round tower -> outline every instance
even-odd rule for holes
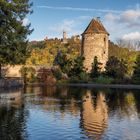
[[[104,71],[106,63],[108,60],[108,43],[109,33],[108,33],[99,19],[100,18],[94,18],[96,19],[92,19],[88,26],[82,35],[82,42],[81,55],[84,56],[85,60],[84,61],[84,67],[86,68],[87,72],[90,72],[92,68],[92,64],[95,56],[97,56],[98,60],[101,64],[100,66],[102,71]]]

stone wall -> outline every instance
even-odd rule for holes
[[[2,75],[5,77],[21,77],[20,69],[22,68],[22,65],[18,65],[12,66],[9,65],[2,67]]]
[[[102,62],[101,69],[103,71],[105,66],[108,59],[108,35],[104,33],[93,33],[91,34],[83,34],[82,43],[82,48],[81,52],[82,54],[85,58],[84,65],[87,70],[87,72],[90,72],[91,70],[93,61],[95,56],[99,57],[98,58],[98,60],[101,64]]]

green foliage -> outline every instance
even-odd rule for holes
[[[61,69],[63,73],[69,74],[70,69],[71,71],[72,64],[72,60],[70,59],[68,59],[68,57],[65,53],[61,52],[58,52],[58,53],[55,59],[54,64],[54,65],[58,65]]]
[[[24,1],[12,1],[10,2],[2,0],[1,2],[0,0],[1,10],[0,18],[1,20],[0,33],[1,39],[0,46],[0,62],[1,64],[5,63],[12,64],[18,64],[24,62],[25,62],[25,57],[27,54],[27,41],[26,39],[27,35],[31,33],[33,31],[29,29],[30,25],[24,26],[22,22],[26,16],[27,14],[31,12],[30,7],[31,6],[28,2],[28,0]]]
[[[95,82],[99,84],[111,84],[112,83],[114,79],[109,77],[104,76],[100,76],[97,78],[95,78]]]
[[[80,73],[84,72],[84,68],[83,64],[84,58],[81,56],[79,56],[73,59],[68,57],[68,56],[67,54],[62,52],[58,52],[58,53],[55,59],[54,64],[59,66],[61,68],[62,72],[67,74],[69,77],[74,76],[79,76]]]
[[[79,75],[79,79],[84,83],[88,83],[90,81],[90,77],[89,74],[88,74],[85,72],[81,72]]]
[[[139,84],[140,84],[140,53],[137,57],[136,61],[135,65],[136,64],[134,68],[133,79],[134,83]]]
[[[21,75],[24,79],[24,82],[27,83],[27,82],[31,83],[36,81],[36,70],[32,67],[27,67],[23,66],[20,71]]]
[[[23,25],[23,21],[26,17],[27,14],[32,12],[30,8],[31,8],[32,4],[29,4],[29,0],[11,0],[10,2],[7,0],[1,0],[0,3],[0,65],[5,64],[10,64],[12,65],[25,63],[27,56],[29,56],[29,53],[27,45],[27,35],[31,34],[32,30],[30,30],[30,24],[26,25]]]
[[[57,80],[61,80],[62,78],[62,72],[60,68],[58,67],[59,68],[55,68],[52,70],[53,74]]]
[[[108,61],[105,68],[106,70],[106,75],[113,78],[119,79],[123,79],[127,71],[127,68],[126,63],[123,59],[119,60],[117,57],[111,56]]]
[[[96,55],[94,58],[94,60],[92,64],[92,69],[90,74],[92,78],[98,77],[100,74],[100,66],[99,68],[100,62],[99,64],[98,59]]]
[[[79,76],[80,74],[85,72],[83,63],[84,59],[84,57],[80,56],[79,56],[75,59],[74,60],[72,64],[71,69],[68,75],[71,76]]]
[[[124,42],[118,43],[117,45],[112,42],[109,42],[109,57],[114,56],[118,58],[120,60],[122,59],[127,62],[127,74],[130,76],[132,76],[133,72],[136,59],[137,55],[138,55],[138,51],[131,49],[130,45],[129,45]]]

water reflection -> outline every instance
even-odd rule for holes
[[[22,99],[22,95],[21,90],[14,89],[14,90],[7,91],[0,93],[0,98],[1,96],[0,103],[0,139],[3,140],[13,140],[11,139],[18,140],[22,140],[28,137],[26,129],[26,120],[28,116],[28,112],[25,108],[24,103]]]
[[[99,139],[103,133],[105,129],[107,126],[108,117],[107,110],[107,106],[105,100],[105,95],[101,92],[100,91],[96,97],[92,95],[90,90],[87,90],[86,94],[83,97],[83,101],[81,115],[81,126],[84,130],[86,135],[90,136],[91,137],[95,137],[93,138]]]
[[[19,140],[31,140],[46,139],[47,136],[50,140],[61,139],[93,139],[98,140],[103,139],[139,139],[140,135],[139,131],[140,127],[140,95],[138,90],[133,91],[127,90],[111,90],[113,89],[102,90],[81,88],[63,87],[34,87],[31,86],[24,89],[25,90],[4,91],[0,92],[0,97],[2,97],[6,95],[9,99],[12,98],[12,100],[6,100],[0,99],[0,140],[12,140],[10,139]]]

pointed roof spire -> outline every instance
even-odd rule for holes
[[[109,35],[109,33],[108,33],[103,25],[100,20],[100,17],[98,17],[93,19],[92,19],[88,26],[84,32],[83,34],[94,33],[104,33]]]

